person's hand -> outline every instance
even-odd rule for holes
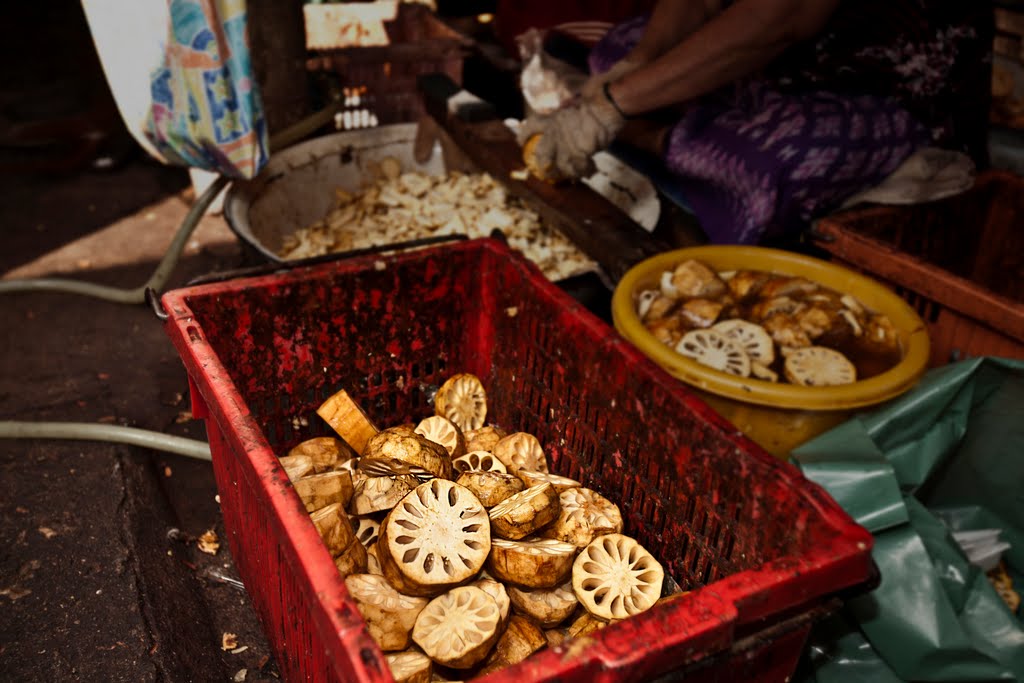
[[[635,70],[646,63],[645,59],[631,54],[612,65],[610,69],[602,73],[591,75],[582,85],[580,93],[582,97],[589,97],[601,95],[604,84],[613,82]]]
[[[534,150],[533,161],[538,168],[554,168],[561,177],[577,178],[589,175],[593,168],[592,155],[610,144],[625,124],[625,119],[599,87],[597,94],[580,98],[550,115],[532,115],[521,125],[517,134],[517,140],[521,146],[535,135],[540,133],[541,137]]]

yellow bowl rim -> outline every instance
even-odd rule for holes
[[[798,253],[763,247],[724,245],[715,245],[678,249],[658,254],[635,265],[622,277],[613,294],[612,303],[613,324],[618,332],[671,374],[689,384],[717,395],[747,403],[782,408],[812,410],[846,410],[880,403],[899,395],[913,386],[925,371],[930,353],[930,343],[924,321],[903,299],[877,281],[842,266]],[[870,307],[888,315],[901,336],[901,343],[906,351],[901,361],[891,369],[874,377],[846,385],[827,387],[805,387],[737,376],[710,368],[679,354],[655,338],[642,324],[633,305],[633,292],[640,281],[690,258],[704,261],[719,271],[745,268],[767,270],[763,265],[718,265],[723,261],[735,264],[742,260],[755,260],[762,256],[771,262],[770,271],[795,275],[786,268],[795,268],[801,274],[826,286],[831,285],[806,271],[824,274],[824,280],[848,278],[862,294],[852,293],[860,300],[864,300],[863,291],[872,292],[871,298],[883,302]]]

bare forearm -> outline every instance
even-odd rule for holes
[[[689,37],[653,61],[611,85],[611,92],[618,106],[628,114],[636,114],[691,100],[753,73],[763,68],[788,47],[817,33],[838,5],[839,0],[740,0],[706,23]]]
[[[720,10],[722,0],[659,0],[655,5],[641,39],[631,53],[631,57],[641,62],[649,62],[661,56],[701,27]]]

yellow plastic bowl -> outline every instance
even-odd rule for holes
[[[701,398],[755,442],[777,457],[785,458],[793,448],[844,421],[857,409],[873,406],[895,397],[911,388],[925,371],[929,353],[929,340],[924,323],[912,308],[894,293],[876,281],[840,266],[802,255],[768,248],[735,246],[707,246],[682,249],[659,254],[636,265],[622,278],[613,295],[612,306],[613,323],[620,334],[671,374],[696,389]],[[903,354],[902,360],[892,369],[863,381],[837,387],[806,387],[740,377],[712,369],[677,353],[646,330],[636,312],[634,294],[645,289],[657,289],[661,273],[688,259],[702,261],[717,271],[758,270],[803,277],[840,292],[854,296],[868,308],[888,316],[898,333]]]

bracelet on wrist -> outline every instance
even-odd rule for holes
[[[632,116],[627,114],[623,111],[615,100],[610,91],[611,81],[606,81],[602,87],[603,93],[606,99],[623,119],[629,119],[633,118]]]

